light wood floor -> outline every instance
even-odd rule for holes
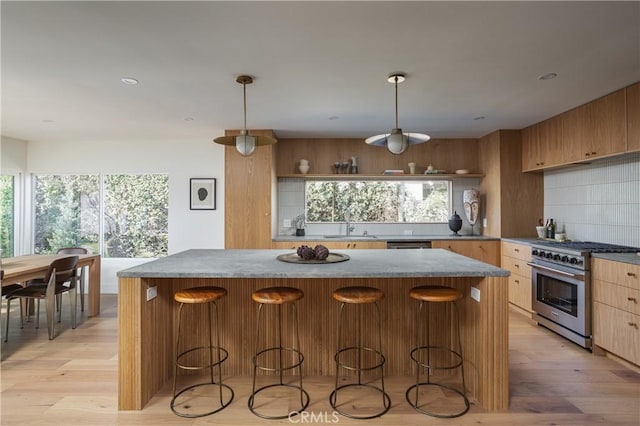
[[[0,424],[5,425],[163,425],[214,424],[237,425],[302,423],[302,419],[270,421],[257,418],[247,410],[247,401],[251,384],[250,377],[225,378],[225,382],[235,389],[235,398],[231,405],[218,414],[198,419],[183,419],[172,414],[169,408],[171,388],[167,385],[141,412],[117,412],[117,346],[116,295],[105,295],[102,299],[102,315],[96,319],[82,316],[77,330],[71,330],[66,305],[59,333],[53,341],[48,341],[45,323],[36,331],[31,323],[20,330],[17,313],[13,315],[8,344],[2,343]],[[380,419],[370,420],[366,424],[397,425],[442,424],[452,425],[471,424],[499,425],[640,425],[640,375],[607,358],[595,356],[548,331],[533,324],[517,313],[510,312],[510,374],[511,406],[507,413],[487,413],[473,403],[469,412],[461,418],[444,420],[418,414],[405,402],[405,390],[412,381],[411,377],[389,378],[386,383],[392,402],[391,410]],[[305,387],[312,398],[308,410],[317,424],[360,424],[364,422],[343,417],[334,418],[327,400],[333,384],[331,378],[305,378]]]

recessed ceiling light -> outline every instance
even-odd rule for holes
[[[332,116],[328,117],[328,120],[337,120],[340,118],[337,116]]]
[[[53,123],[54,121],[55,120],[47,119],[43,119],[42,122],[45,123]]]
[[[122,78],[121,77],[121,82],[128,85],[134,85],[138,84],[138,80],[134,78],[126,77]]]
[[[537,78],[540,80],[549,80],[553,79],[557,77],[557,74],[555,73],[548,73],[543,75],[542,75]]]
[[[194,118],[190,117],[186,117],[185,119],[184,117],[184,121],[189,121],[187,122],[194,121]]]
[[[473,120],[476,121],[483,120],[487,117],[483,116],[476,116],[478,117],[474,117]]]

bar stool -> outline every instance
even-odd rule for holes
[[[414,299],[420,301],[417,315],[416,340],[418,346],[412,349],[411,358],[416,364],[417,370],[416,383],[406,390],[406,399],[411,406],[421,413],[440,418],[451,418],[458,417],[466,413],[470,407],[469,401],[466,396],[466,391],[460,329],[460,320],[457,301],[463,297],[462,293],[456,289],[443,286],[419,286],[410,290],[409,296]],[[424,302],[431,303],[452,303],[456,314],[457,330],[457,336],[459,352],[448,347],[431,345],[429,333],[429,309],[427,309],[426,334],[426,345],[420,345],[420,327]],[[432,386],[453,391],[462,397],[464,404],[464,408],[454,413],[437,413],[421,407],[418,399],[420,387]],[[462,378],[462,392],[451,385],[432,382],[430,377],[432,369],[451,370],[461,368]],[[455,360],[451,364],[445,365],[431,365],[431,353],[437,350]],[[423,367],[427,370],[426,382],[420,382],[420,372]],[[415,389],[415,396],[412,401],[410,394]],[[425,351],[427,360],[424,362]]]
[[[262,418],[269,419],[284,419],[298,414],[306,409],[310,400],[308,393],[304,390],[302,382],[302,365],[304,357],[300,349],[297,308],[295,302],[303,298],[304,294],[300,289],[287,287],[270,287],[255,291],[252,295],[252,300],[258,304],[256,328],[256,341],[255,352],[252,358],[253,368],[253,377],[252,392],[248,400],[248,406],[252,413]],[[300,408],[281,415],[267,415],[256,410],[256,397],[260,392],[275,387],[286,387],[298,389],[300,396]],[[275,305],[277,320],[276,330],[277,336],[277,346],[270,346],[260,349],[261,319],[264,305]],[[295,337],[295,346],[289,347],[283,347],[282,320],[282,308],[284,304],[290,305],[293,313],[293,330]],[[256,389],[256,378],[258,370],[277,373],[279,378],[277,383],[269,384]],[[283,372],[291,369],[293,373],[297,367],[299,375],[299,384],[283,383]],[[269,355],[277,356],[276,367],[269,365]],[[287,354],[291,356],[290,362],[286,363],[283,357]]]
[[[356,419],[370,419],[382,416],[388,411],[391,405],[390,396],[385,392],[383,367],[385,362],[385,357],[382,352],[381,321],[381,316],[378,302],[384,298],[384,293],[377,288],[356,286],[358,287],[344,287],[333,291],[333,298],[340,303],[338,322],[338,334],[337,351],[334,356],[336,364],[336,373],[334,390],[330,395],[329,400],[333,409],[344,416]],[[347,412],[339,408],[337,402],[338,396],[345,388],[362,387],[373,389],[381,394],[382,402],[382,409],[372,414],[360,414]],[[377,348],[363,347],[362,338],[362,307],[368,304],[374,304],[377,315]],[[358,305],[357,318],[354,331],[356,338],[355,346],[342,346],[343,321],[344,309],[346,304],[353,305]],[[380,369],[381,388],[370,383],[362,383],[362,371],[371,371]],[[340,369],[357,373],[357,382],[338,385]],[[368,360],[367,365],[363,365],[363,354],[373,357],[374,361]],[[347,363],[349,354],[356,357],[355,365]]]
[[[173,397],[170,403],[171,410],[178,416],[189,418],[194,418],[206,416],[219,412],[230,404],[234,396],[233,389],[227,385],[222,383],[222,363],[228,358],[228,352],[220,346],[220,331],[217,301],[228,293],[225,288],[206,286],[204,287],[195,287],[177,291],[174,295],[174,300],[180,303],[178,313],[178,326],[176,342],[176,351],[175,368],[173,382]],[[182,311],[185,304],[207,304],[208,322],[208,346],[199,346],[187,349],[178,354],[181,334]],[[179,410],[176,406],[181,406],[185,409],[192,409],[195,401],[200,398],[209,398],[203,392],[199,392],[201,387],[217,386],[219,396],[219,405],[213,410],[201,413],[193,413]],[[179,368],[183,370],[199,370],[210,369],[210,381],[199,383],[187,387],[176,393],[176,383]],[[195,355],[203,350],[202,359],[208,355],[208,364],[187,365],[180,360],[190,354]],[[212,330],[212,306],[215,306],[216,328],[216,346],[213,345]],[[228,399],[223,397],[223,386],[230,392]],[[218,382],[214,380],[214,367],[218,367]],[[177,399],[188,391],[192,391],[181,398],[181,402],[177,404]],[[214,350],[217,354],[214,361]]]

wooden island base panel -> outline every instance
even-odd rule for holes
[[[381,302],[383,351],[386,357],[385,376],[411,376],[415,372],[408,353],[415,344],[417,302],[408,297],[409,289],[419,285],[445,285],[459,289],[465,296],[459,302],[467,391],[487,411],[499,411],[509,408],[508,352],[508,271],[443,250],[343,250],[351,257],[349,261],[326,265],[303,265],[286,263],[275,260],[282,250],[191,250],[119,272],[118,332],[119,336],[119,410],[141,410],[154,395],[172,379],[177,306],[173,299],[174,292],[183,288],[212,285],[225,288],[229,294],[219,302],[223,346],[230,354],[223,366],[223,376],[251,376],[251,357],[255,348],[256,305],[251,299],[251,292],[264,287],[289,286],[301,289],[306,294],[298,303],[301,347],[304,355],[303,374],[309,376],[332,376],[335,372],[334,354],[337,344],[337,320],[339,304],[330,296],[335,289],[347,286],[370,286],[380,288],[386,295]],[[191,347],[205,338],[206,312],[200,306],[183,313],[183,336]],[[450,345],[455,325],[450,308],[444,306],[431,317],[432,338],[440,338],[443,345]],[[364,322],[365,336],[375,336],[373,324]],[[147,302],[147,290],[157,286],[157,297]],[[472,286],[480,291],[479,302],[470,297]]]

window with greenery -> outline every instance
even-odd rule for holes
[[[87,247],[97,254],[101,252],[104,257],[156,257],[165,256],[168,251],[168,177],[164,175],[107,175],[102,178],[97,175],[39,175],[34,177],[35,240],[35,253],[55,253],[60,247],[77,246]]]
[[[352,222],[401,223],[438,223],[447,222],[451,209],[451,181],[440,180],[436,181],[305,181],[305,207],[307,223],[328,223],[345,221],[345,212],[349,210]]]
[[[110,175],[105,177],[104,214],[104,256],[109,257],[157,257],[166,256],[168,252],[168,177],[164,175]]]
[[[15,237],[14,233],[15,221],[14,215],[15,207],[15,183],[14,176],[10,175],[0,175],[0,249],[2,249],[2,257],[10,257],[14,255],[14,241]]]
[[[34,237],[34,247],[35,253],[54,253],[60,248],[64,247],[81,246],[89,248],[93,252],[99,253],[99,214],[100,210],[99,179],[98,175],[39,175],[34,177]]]

